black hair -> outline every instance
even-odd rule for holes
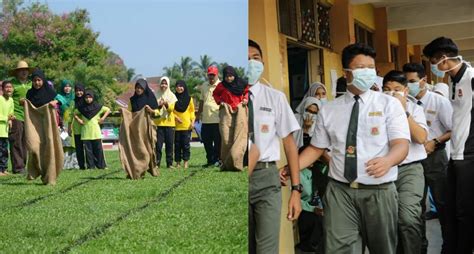
[[[419,63],[408,63],[403,65],[403,69],[402,67],[404,73],[412,72],[416,72],[417,73],[419,78],[421,79],[425,77],[426,75],[425,69],[423,65]]]
[[[403,72],[396,70],[392,70],[385,75],[383,79],[383,85],[386,85],[386,83],[391,82],[397,82],[403,85],[403,86],[407,86],[407,79]]]
[[[257,49],[259,52],[261,56],[262,58],[263,56],[263,54],[261,48],[258,43],[257,43],[254,41],[250,39],[248,41],[248,45],[249,47],[253,47]]]
[[[358,55],[364,55],[369,56],[375,59],[376,55],[376,53],[374,49],[368,45],[360,43],[356,43],[347,46],[343,49],[342,56],[342,65],[345,69],[349,68],[349,65],[354,58]]]
[[[458,55],[458,48],[457,46],[452,39],[444,37],[438,37],[425,46],[423,50],[423,55],[429,58],[435,57],[437,58],[443,55],[447,55],[449,57],[453,57]]]
[[[4,89],[7,84],[12,84],[11,80],[4,80],[2,83],[2,89]]]

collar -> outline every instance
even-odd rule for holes
[[[370,90],[367,91],[359,95],[360,98],[359,101],[365,104],[368,101],[371,94],[372,93],[374,93],[374,91]],[[356,96],[348,90],[347,90],[344,96],[345,96],[345,102],[348,103],[352,103],[355,101],[353,97]]]
[[[219,78],[212,84],[208,82],[210,86],[217,86],[221,81],[219,79]]]
[[[428,90],[423,97],[418,100],[419,101],[423,102],[422,103],[422,104],[426,105],[430,96],[431,96],[431,91]]]
[[[457,73],[454,77],[450,76],[453,83],[454,84],[460,83],[459,82],[463,76],[467,68],[467,64],[463,62],[461,67]]]
[[[250,91],[252,96],[254,97],[252,98],[257,98],[258,96],[258,95],[262,89],[263,84],[262,84],[258,81],[257,83],[251,86],[250,85],[249,91]]]

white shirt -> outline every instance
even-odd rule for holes
[[[474,132],[470,134],[470,130],[473,126],[472,118],[473,94],[474,96],[471,85],[471,79],[474,78],[474,68],[466,66],[464,62],[462,67],[456,78],[460,78],[456,85],[454,93],[453,95],[453,79],[450,78],[449,86],[450,98],[453,109],[451,143],[451,159],[456,160],[464,160],[465,157],[474,158],[474,145],[472,141],[474,138]],[[460,71],[465,68],[463,73]],[[462,77],[458,76],[462,75]]]
[[[403,162],[399,165],[402,165],[422,160],[426,158],[427,154],[423,144],[419,144],[412,141],[409,146],[409,151],[407,156]],[[406,105],[408,105],[406,109],[410,114],[415,122],[428,132],[428,128],[425,115],[422,107],[413,102],[408,100]]]
[[[256,84],[250,87],[250,94],[253,105],[254,119],[254,127],[255,143],[258,148],[260,153],[259,162],[270,162],[280,160],[280,151],[279,138],[285,138],[293,132],[300,129],[300,127],[284,94],[280,91],[279,91],[257,82]]]
[[[438,94],[430,91],[427,91],[425,95],[419,100],[422,104],[420,105],[423,107],[428,127],[429,127],[428,140],[432,140],[441,136],[452,129],[452,119],[453,109],[449,101],[449,100]]]
[[[390,149],[389,142],[395,139],[405,139],[410,140],[410,133],[406,114],[400,102],[395,98],[382,93],[370,90],[360,95],[357,137],[357,166],[358,174],[356,182],[364,184],[375,185],[397,180],[398,166],[393,166],[384,176],[377,178],[368,175],[366,171],[366,164],[369,160],[387,155]],[[346,138],[349,125],[352,108],[355,102],[353,94],[348,91],[345,95],[339,97],[325,105],[318,114],[316,129],[311,141],[312,145],[319,148],[326,148],[331,147],[331,156],[329,176],[337,181],[348,182],[344,176],[344,165],[346,149]]]

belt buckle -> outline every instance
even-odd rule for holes
[[[359,188],[359,183],[354,181],[355,182],[350,183],[350,188],[357,189]]]

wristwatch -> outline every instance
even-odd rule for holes
[[[292,185],[291,188],[292,191],[296,190],[297,191],[300,193],[302,193],[303,189],[303,185],[301,184],[297,184],[299,185]]]
[[[441,144],[442,143],[438,140],[440,139],[434,138],[433,140],[435,144],[435,146],[437,146]]]

